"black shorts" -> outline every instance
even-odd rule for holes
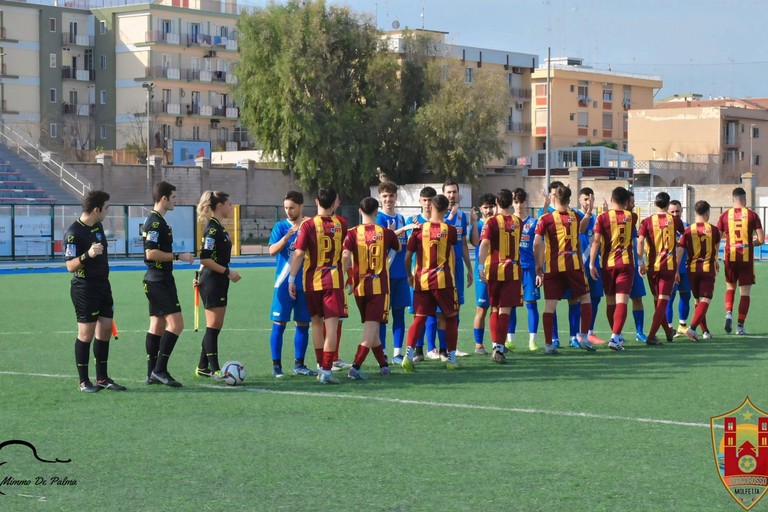
[[[201,272],[198,286],[201,299],[205,309],[209,309],[219,307],[227,307],[227,302],[228,292],[230,281],[228,277],[222,274],[210,271],[206,269]]]
[[[106,279],[94,282],[86,281],[82,279],[77,279],[72,281],[70,293],[72,302],[74,306],[78,323],[91,323],[96,322],[99,317],[109,318],[113,318],[113,300],[110,282]]]
[[[150,281],[144,280],[144,290],[149,302],[149,316],[162,317],[172,314],[181,312],[181,309],[176,288],[175,281],[171,275],[170,277],[159,281]]]

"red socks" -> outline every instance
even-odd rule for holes
[[[669,301],[668,299],[659,298],[657,302],[656,307],[649,332],[649,337],[655,336],[658,330],[662,326],[662,322],[666,322],[666,308]],[[665,333],[667,330],[665,328]]]
[[[749,310],[750,304],[750,296],[745,295],[740,297],[740,300],[738,310],[738,324],[743,325]]]
[[[427,317],[417,315],[413,317],[413,321],[407,332],[406,343],[407,347],[415,347],[418,339],[423,331],[426,325]]]
[[[731,312],[733,311],[733,307],[735,296],[735,289],[733,290],[726,290],[725,295],[725,308],[726,312]]]
[[[553,328],[554,318],[554,314],[545,312],[542,315],[542,321],[544,332],[545,338],[545,342],[548,346],[552,344]]]
[[[615,315],[616,305],[616,304],[610,305],[612,304],[607,304],[606,307],[606,314],[608,321],[609,327],[610,325],[612,329],[613,328]]]
[[[498,310],[494,311],[492,310],[490,314],[490,319],[489,323],[491,339],[492,343],[502,343],[506,338],[506,331],[503,338],[497,338]]]
[[[370,350],[367,346],[362,344],[358,345],[356,354],[353,362],[353,366],[357,368],[361,367]]]
[[[497,318],[495,331],[494,340],[501,340],[494,343],[502,344],[506,338],[510,320],[510,314],[499,314]]]
[[[588,333],[591,325],[592,315],[592,303],[582,303],[580,312],[581,316],[581,320],[580,331],[583,334]]]
[[[693,318],[690,328],[694,330],[701,324],[702,326],[702,330],[706,333],[706,321],[705,319],[707,310],[709,306],[709,302],[701,301],[696,305]]]
[[[455,351],[457,347],[458,337],[458,315],[453,316],[445,319],[446,327],[446,339],[448,353],[449,352]]]
[[[379,345],[371,349],[380,367],[389,366],[385,355],[383,345]]]
[[[612,320],[613,333],[618,334],[622,333],[623,327],[627,317],[628,305],[623,303],[617,303],[615,306],[615,312]]]

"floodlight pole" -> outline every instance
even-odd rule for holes
[[[153,204],[152,193],[152,179],[150,165],[150,140],[151,136],[150,129],[150,105],[154,83],[145,82],[141,86],[147,90],[146,109],[147,136],[146,143],[146,169],[147,191],[149,198],[149,204]]]

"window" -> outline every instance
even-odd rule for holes
[[[572,83],[572,85],[570,85],[570,92],[575,92],[575,87]]]
[[[613,119],[612,113],[608,112],[603,114],[603,120],[602,118],[603,128],[605,130],[612,130],[613,128],[612,118]]]
[[[107,60],[106,55],[101,55],[100,58],[100,69],[105,70],[103,69],[107,69]]]
[[[57,123],[50,123],[49,128],[49,134],[51,138],[57,138],[58,136],[58,128]]]
[[[596,167],[600,165],[600,150],[583,150],[581,156],[581,167]]]
[[[588,112],[578,112],[578,127],[588,127],[588,119],[589,115]]]
[[[743,133],[745,132],[745,125],[743,124],[741,124],[740,128],[740,132]]]
[[[55,18],[50,18],[49,21],[49,31],[52,32],[56,32],[56,23],[57,23]]]
[[[537,127],[547,127],[547,111],[544,109],[537,109],[535,113],[535,121]]]
[[[194,126],[192,130],[192,139],[195,140],[200,140],[200,130],[199,126]]]
[[[761,162],[760,157],[760,155],[753,155],[753,164],[757,166],[759,166]]]
[[[624,108],[628,108],[631,104],[631,86],[627,85],[623,85],[623,104]]]
[[[52,68],[56,68],[57,66],[57,56],[55,53],[51,53],[49,56],[49,66]]]
[[[574,121],[575,119],[575,115],[574,113],[570,113],[569,115],[569,119],[570,121]]]
[[[535,87],[535,95],[538,97],[546,97],[547,93],[547,84],[545,83],[543,84],[536,84]]]
[[[57,101],[57,89],[53,88],[52,87],[49,91],[49,101],[52,103],[56,103]]]
[[[603,84],[603,101],[607,101],[608,102],[612,101],[612,95],[613,93],[612,88],[612,84]]]
[[[564,150],[559,152],[560,156],[562,162],[565,167],[572,167],[577,165],[577,150]]]
[[[105,105],[107,104],[107,90],[100,90],[100,104]]]
[[[472,83],[474,78],[474,69],[468,67],[466,68],[465,69],[465,82],[468,83]]]
[[[752,126],[752,138],[759,138],[759,128],[755,126]]]
[[[107,30],[107,28],[106,21],[102,20],[99,26],[100,34],[106,34]]]
[[[101,125],[100,126],[100,139],[105,140],[103,139],[107,139],[107,125],[103,124]]]
[[[580,81],[578,85],[578,90],[577,92],[579,104],[581,106],[587,106],[588,102],[590,101],[589,94],[588,82],[584,81]]]

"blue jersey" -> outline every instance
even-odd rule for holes
[[[683,274],[687,273],[687,251],[683,251],[681,261],[678,272],[679,274]],[[678,242],[682,235],[680,233],[676,233],[676,238]],[[689,223],[683,222],[684,226],[687,227],[689,226]]]
[[[295,254],[295,243],[298,231],[296,231],[291,237],[280,252],[276,256],[276,263],[275,288],[285,287],[287,289],[291,263]],[[273,226],[270,237],[269,245],[275,244],[283,238],[293,225],[286,219],[280,221]],[[303,290],[302,279],[296,279],[295,283],[297,290]],[[303,261],[297,276],[302,276]]]
[[[596,218],[593,214],[588,221],[586,232],[578,234],[582,253],[582,258],[585,270],[589,274],[590,262],[590,254],[592,241],[593,239]],[[596,260],[596,267],[600,269],[599,250]],[[584,217],[584,212],[579,211]]]
[[[475,254],[475,260],[476,264],[481,263],[479,260],[480,248],[481,241],[479,239],[477,244],[474,248]],[[484,225],[484,220],[481,218],[479,218],[477,223],[478,237],[482,234],[482,230]]]
[[[405,254],[405,247],[407,243],[407,236],[404,231],[398,238],[401,246],[401,252],[396,252],[391,249],[388,258],[391,261],[389,269],[389,275],[390,279],[399,279],[407,277],[404,260]],[[383,227],[391,229],[395,231],[405,226],[406,224],[403,214],[396,213],[393,217],[379,210],[376,219],[376,224]]]
[[[535,268],[535,261],[533,245],[535,234],[535,230],[539,219],[528,216],[523,220],[520,241],[520,256],[521,268]]]
[[[463,252],[464,237],[469,235],[468,230],[468,223],[467,216],[463,211],[459,210],[456,215],[452,220],[449,220],[450,211],[444,216],[444,222],[455,227],[457,232],[457,242],[454,247],[455,255],[455,265],[457,270],[457,274],[464,274],[458,271],[459,267],[464,265]]]

